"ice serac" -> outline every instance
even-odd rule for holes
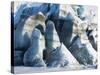
[[[42,37],[40,30],[36,29],[32,32],[31,44],[27,51],[25,52],[23,61],[25,66],[29,66],[38,67],[46,67],[46,65],[43,59],[43,48],[44,50],[43,44],[41,40],[43,40]]]
[[[61,46],[58,47],[51,52],[48,58],[47,63],[49,67],[64,67],[73,68],[71,69],[75,68],[79,68],[79,63],[78,62],[73,56],[70,52],[65,46],[62,42]]]
[[[66,47],[69,48],[70,45],[74,36],[78,35],[74,33],[75,33],[80,22],[81,23],[82,22],[81,19],[76,16],[76,14],[72,8],[69,4],[67,7],[64,7],[69,10],[66,10],[66,16],[64,17],[65,18],[61,27],[61,31],[60,31],[60,41],[63,42]],[[63,19],[63,18],[60,18]],[[76,22],[76,25],[75,25]],[[77,26],[76,25],[77,25]],[[73,28],[74,27],[74,28]]]
[[[82,44],[80,39],[82,39],[80,37],[76,36],[74,39],[74,41],[70,48],[69,49],[70,51],[73,55],[79,62],[80,64],[87,65],[96,65],[97,63],[96,64],[97,60],[97,53],[96,52],[88,41],[88,40],[84,42],[86,43]]]
[[[35,27],[39,25],[44,28],[43,29],[44,31],[45,21],[45,17],[40,11],[38,14],[34,16],[35,15],[31,16],[27,17],[29,18],[25,18],[25,14],[23,19],[22,17],[19,23],[18,22],[18,27],[17,27],[15,31],[14,29],[14,48],[17,49],[22,49],[26,50],[29,46],[30,45],[30,41],[32,33],[32,32],[35,28]]]
[[[72,37],[72,33],[73,29],[72,30],[73,24],[74,23],[70,20],[66,20],[63,25],[62,28],[60,36],[60,41],[63,42],[66,47],[69,47],[71,38]]]
[[[59,37],[57,33],[53,22],[49,20],[46,25],[45,35],[46,45],[47,50],[50,51],[54,49],[56,49],[56,47],[60,46],[60,42]]]

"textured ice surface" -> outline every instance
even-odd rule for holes
[[[45,33],[46,47],[48,51],[49,49],[49,51],[58,47],[59,45],[60,47],[60,40],[55,28],[54,23],[52,21],[48,21],[46,25]]]
[[[45,67],[46,65],[45,62],[43,61],[43,49],[44,49],[43,45],[42,45],[43,43],[41,41],[42,40],[42,36],[40,30],[36,29],[32,32],[32,39],[31,39],[31,44],[30,47],[28,49],[25,53],[24,55],[23,61],[25,66],[33,66],[33,67]],[[41,44],[42,43],[42,44]]]
[[[77,67],[81,65],[78,63],[78,62],[69,51],[62,42],[61,46],[60,46],[53,50],[48,54],[47,63],[48,66],[51,67],[68,67],[77,66]]]
[[[81,43],[80,38],[77,38],[75,42],[73,43],[69,49],[73,55],[79,62],[81,64],[88,65],[86,64],[94,65],[92,64],[96,65],[97,63],[96,64],[97,59],[96,56],[97,58],[97,53],[93,48],[90,43],[84,44]]]
[[[34,30],[36,26],[41,25],[39,26],[43,27],[43,31],[44,29],[44,24],[45,26],[44,20],[45,22],[45,16],[43,14],[39,13],[36,15],[34,15],[27,18],[21,18],[20,22],[17,24],[17,27],[14,31],[14,49],[24,49],[24,50],[28,48],[30,44],[31,35],[33,30]]]
[[[16,2],[14,9],[15,9],[12,13],[12,14],[14,17],[14,55],[14,66],[15,64],[14,69],[15,73],[26,73],[33,72],[60,71],[70,70],[89,69],[93,69],[97,68],[97,22],[97,7],[93,6],[75,5],[68,5],[44,3],[21,2],[20,2],[17,4]]]
[[[23,11],[27,4],[25,3],[27,2],[22,2],[18,3],[20,2],[15,2],[14,5],[14,12],[13,10],[14,16],[14,25],[16,28],[16,25],[19,21]]]

